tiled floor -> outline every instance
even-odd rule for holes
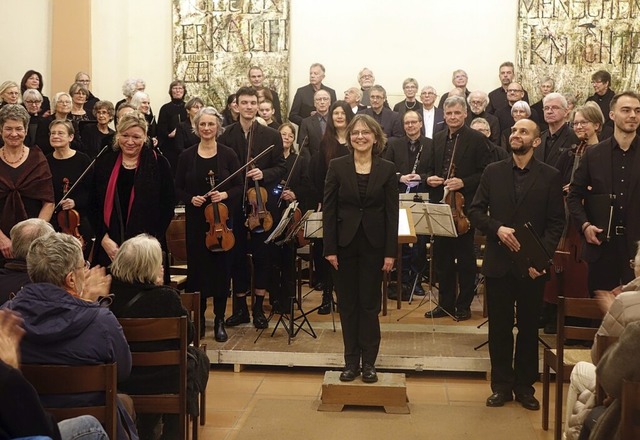
[[[254,404],[260,399],[298,399],[307,402],[316,402],[320,397],[324,371],[320,369],[304,368],[292,369],[284,367],[248,367],[240,373],[234,373],[230,367],[216,366],[211,370],[207,392],[207,425],[200,428],[200,438],[208,440],[240,440],[237,435]],[[411,372],[407,374],[407,391],[410,405],[435,404],[458,406],[485,405],[485,400],[490,393],[489,383],[479,374]],[[521,409],[526,414],[539,440],[553,439],[552,428],[546,432],[541,429],[541,412]],[[501,423],[501,408],[495,408],[495,423]],[[539,398],[542,392],[538,383],[536,393]],[[517,408],[518,403],[507,403]],[[284,436],[268,437],[264,438],[285,438]],[[483,440],[479,436],[473,440]],[[491,437],[491,440],[504,440]],[[461,407],[461,419],[464,411]],[[384,412],[380,410],[381,417]]]

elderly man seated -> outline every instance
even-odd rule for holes
[[[0,305],[4,304],[11,295],[16,293],[25,285],[31,282],[27,272],[26,258],[30,244],[37,238],[44,235],[55,232],[51,224],[41,219],[35,218],[31,218],[18,223],[11,228],[10,233],[13,257],[6,262],[4,268],[0,268]]]

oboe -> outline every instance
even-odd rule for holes
[[[411,174],[413,174],[416,172],[418,164],[420,159],[423,146],[424,145],[420,144],[420,148],[417,155],[412,169]],[[405,193],[409,194],[408,193],[410,192],[411,188],[409,185],[406,185],[406,189]]]

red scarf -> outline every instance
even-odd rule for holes
[[[115,198],[115,193],[117,189],[117,182],[122,161],[122,153],[119,153],[111,173],[106,191],[104,206],[104,210],[103,219],[108,229],[110,226],[111,214],[112,214]],[[135,196],[135,182],[132,187],[127,212],[125,226],[128,222],[132,206]],[[139,157],[136,166],[136,175],[138,169]]]

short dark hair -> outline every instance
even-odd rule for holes
[[[593,81],[600,81],[609,85],[610,85],[611,81],[611,74],[607,71],[603,70],[599,70],[592,74],[591,79]]]
[[[257,91],[252,87],[245,86],[238,89],[235,95],[237,101],[239,101],[239,97],[242,96],[254,96],[258,99]]]
[[[640,102],[640,95],[637,93],[633,91],[625,91],[615,95],[612,99],[610,103],[610,109],[612,110],[614,109],[616,105],[618,100],[622,97],[630,97],[636,99]]]

